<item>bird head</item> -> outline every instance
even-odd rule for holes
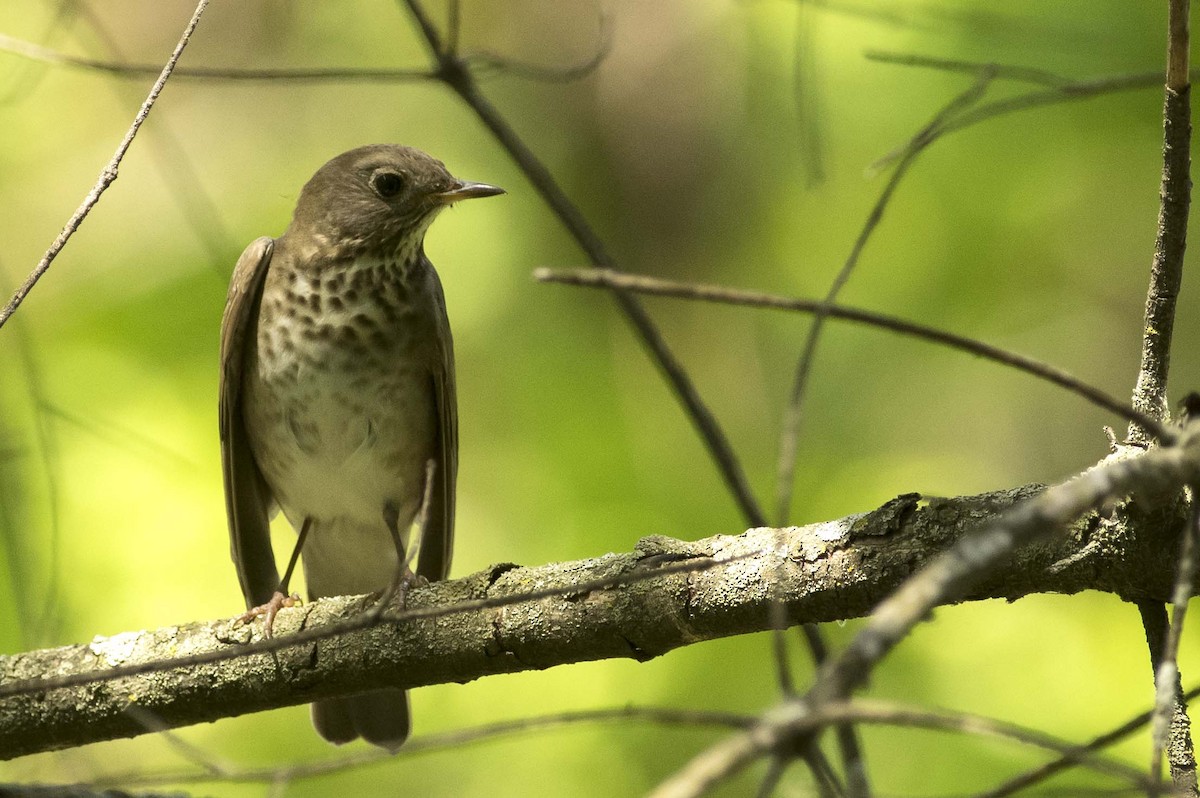
[[[314,237],[310,243],[321,249],[332,246],[341,256],[356,257],[365,253],[406,256],[419,250],[426,230],[439,211],[459,200],[503,194],[505,190],[490,185],[461,180],[451,175],[442,162],[415,148],[391,144],[379,144],[356,148],[334,158],[321,167],[303,188],[288,233]]]

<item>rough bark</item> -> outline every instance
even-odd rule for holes
[[[691,542],[656,536],[640,540],[634,551],[532,568],[501,564],[467,577],[414,589],[408,595],[407,618],[314,641],[323,627],[363,620],[364,598],[328,598],[282,612],[276,622],[275,650],[261,652],[261,627],[226,619],[95,638],[91,643],[0,657],[0,759],[228,717],[388,685],[408,688],[618,656],[645,660],[698,641],[772,628],[771,602],[782,602],[790,624],[824,622],[862,616],[923,564],[992,517],[1042,488],[1028,487],[950,500],[906,494],[871,512],[803,527],[763,528]],[[1107,519],[1091,513],[1055,539],[1020,551],[1004,569],[987,578],[968,598],[1016,598],[1033,593],[1102,590],[1129,599],[1168,599],[1181,516],[1173,502],[1148,515],[1131,506]],[[63,687],[41,686],[27,692],[18,682],[50,676],[89,678],[141,663],[155,663],[148,673]],[[165,660],[193,656],[191,663],[167,665]],[[690,562],[705,570],[683,572]],[[539,599],[519,598],[540,591]]]

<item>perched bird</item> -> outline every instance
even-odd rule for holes
[[[303,187],[291,224],[280,238],[259,237],[240,256],[232,277],[221,330],[219,420],[225,492],[233,558],[248,607],[267,614],[267,634],[276,609],[289,603],[287,582],[300,551],[310,597],[363,594],[407,583],[408,530],[428,495],[416,577],[439,581],[448,575],[453,535],[457,457],[457,417],[452,339],[440,279],[423,251],[424,234],[439,211],[458,200],[502,194],[502,188],[454,179],[441,162],[416,149],[397,145],[372,145],[351,150],[327,162]],[[325,739],[341,744],[359,737],[392,751],[401,746],[409,731],[408,700],[404,690],[389,689],[315,702],[311,707],[314,726]],[[269,536],[269,519],[278,507],[300,535],[282,583],[279,578]]]

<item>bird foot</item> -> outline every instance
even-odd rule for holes
[[[288,595],[280,591],[276,591],[266,603],[252,608],[238,617],[238,621],[245,624],[249,623],[259,616],[264,616],[264,638],[272,638],[273,621],[281,608],[294,606],[300,602],[300,596],[296,593]]]
[[[402,610],[406,608],[407,593],[414,587],[423,587],[429,584],[428,579],[415,573],[406,566],[403,571],[392,583],[389,588],[381,593],[377,606],[377,612],[382,613],[394,603],[397,609]]]

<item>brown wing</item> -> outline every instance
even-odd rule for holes
[[[242,414],[242,373],[247,347],[254,343],[262,288],[272,256],[274,240],[263,236],[251,243],[239,258],[232,277],[221,329],[219,408],[219,420],[225,496],[233,559],[248,607],[258,606],[269,600],[279,584],[270,538],[268,509],[271,502],[270,492],[254,459]]]
[[[417,571],[419,575],[433,581],[445,579],[449,572],[452,554],[455,513],[455,498],[458,452],[457,410],[453,343],[441,284],[431,265],[428,269],[436,302],[435,321],[438,343],[438,356],[431,370],[431,389],[434,395],[438,421],[438,441],[435,449],[439,454],[435,466],[428,520],[420,546],[420,554]]]

